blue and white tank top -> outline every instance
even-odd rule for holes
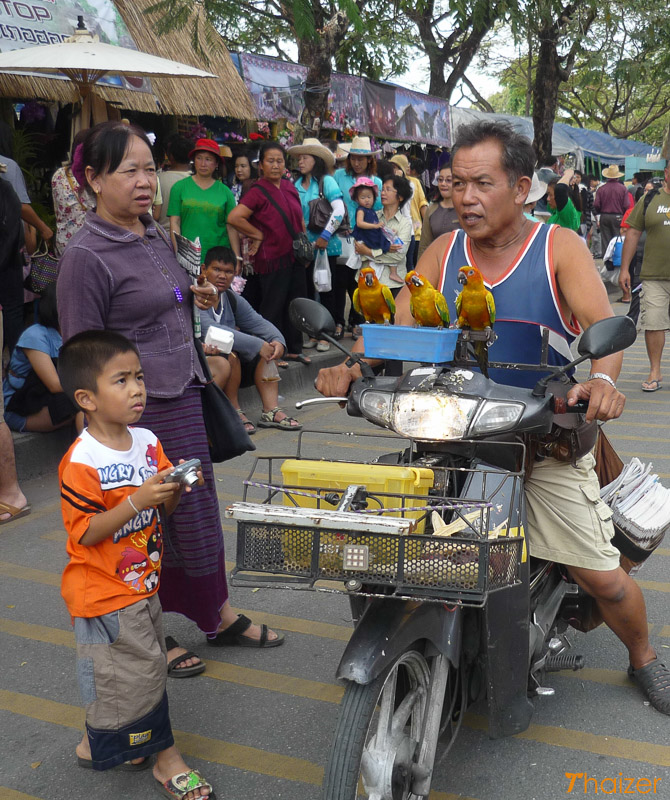
[[[581,331],[574,317],[566,319],[561,310],[553,263],[553,241],[556,227],[537,222],[521,247],[510,266],[494,284],[485,283],[494,296],[496,310],[495,331],[499,338],[489,349],[489,361],[525,364],[541,364],[542,337],[545,327],[549,331],[547,364],[561,366],[572,361],[570,345]],[[448,304],[452,321],[456,321],[455,301],[462,288],[457,279],[460,266],[477,266],[472,251],[472,242],[462,229],[451,233],[442,264],[439,287]],[[490,377],[499,383],[531,388],[546,372],[526,370],[490,369]]]

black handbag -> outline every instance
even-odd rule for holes
[[[220,463],[256,449],[239,417],[237,412],[226,395],[213,380],[201,343],[198,339],[194,339],[194,344],[199,360],[207,381],[202,390],[202,401],[203,417],[207,435],[211,459],[213,463]]]
[[[314,233],[321,233],[326,226],[333,212],[332,205],[325,196],[323,192],[323,187],[324,177],[319,182],[319,196],[309,202],[309,214],[307,228]],[[345,209],[344,216],[337,230],[337,234],[346,235],[351,232],[351,228],[347,208],[345,203]]]
[[[287,230],[293,241],[293,251],[295,259],[301,265],[306,266],[315,259],[314,247],[304,232],[296,233],[296,232],[285,213],[262,185],[255,184],[258,189],[263,193],[278,212],[283,220]]]

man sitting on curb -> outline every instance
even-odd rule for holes
[[[211,325],[234,333],[233,351],[227,356],[222,356],[216,348],[204,347],[213,378],[226,394],[237,411],[248,433],[253,434],[257,430],[239,406],[238,389],[242,386],[255,385],[261,398],[263,409],[258,425],[267,428],[277,428],[283,430],[299,430],[302,426],[298,421],[288,416],[278,405],[278,375],[275,362],[282,357],[285,350],[285,341],[278,329],[255,311],[243,297],[234,294],[230,289],[236,270],[236,256],[229,247],[216,246],[207,252],[203,267],[207,277],[216,287],[219,293],[219,302],[216,308],[200,312],[203,339]]]

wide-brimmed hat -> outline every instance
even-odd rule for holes
[[[329,166],[334,166],[335,162],[335,154],[328,148],[315,138],[305,138],[302,144],[292,146],[286,152],[291,156],[309,155],[320,158]]]
[[[373,151],[371,147],[370,137],[366,136],[355,136],[350,144],[349,154],[354,156],[359,155],[378,155],[381,153],[381,149]]]
[[[611,165],[602,171],[603,178],[610,179],[616,179],[624,177],[624,173],[620,171],[618,165]]]
[[[400,167],[402,170],[405,177],[408,175],[410,167],[409,161],[406,155],[402,154],[398,154],[393,156],[390,160],[390,162]]]
[[[547,188],[548,184],[538,178],[537,174],[534,173],[532,179],[531,187],[525,201],[525,205],[536,202],[542,198],[547,192]]]
[[[189,159],[193,159],[195,155],[198,151],[205,151],[216,155],[219,160],[221,160],[220,146],[216,141],[206,138],[201,138],[196,141],[194,148],[189,152]]]
[[[369,177],[365,176],[359,176],[356,180],[353,186],[349,190],[350,195],[353,200],[357,189],[363,187],[371,189],[373,192],[376,200],[378,192],[378,188],[374,180]]]
[[[348,157],[350,152],[351,143],[338,143],[338,147],[335,153],[336,160],[342,160]]]
[[[228,145],[223,144],[219,146],[219,154],[222,159],[227,158],[232,158],[233,155],[232,151]]]

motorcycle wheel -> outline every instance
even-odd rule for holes
[[[412,771],[421,750],[421,741],[432,672],[423,654],[414,649],[400,655],[390,668],[376,680],[366,686],[350,682],[345,691],[323,784],[323,800],[419,800],[419,796],[411,793]]]

